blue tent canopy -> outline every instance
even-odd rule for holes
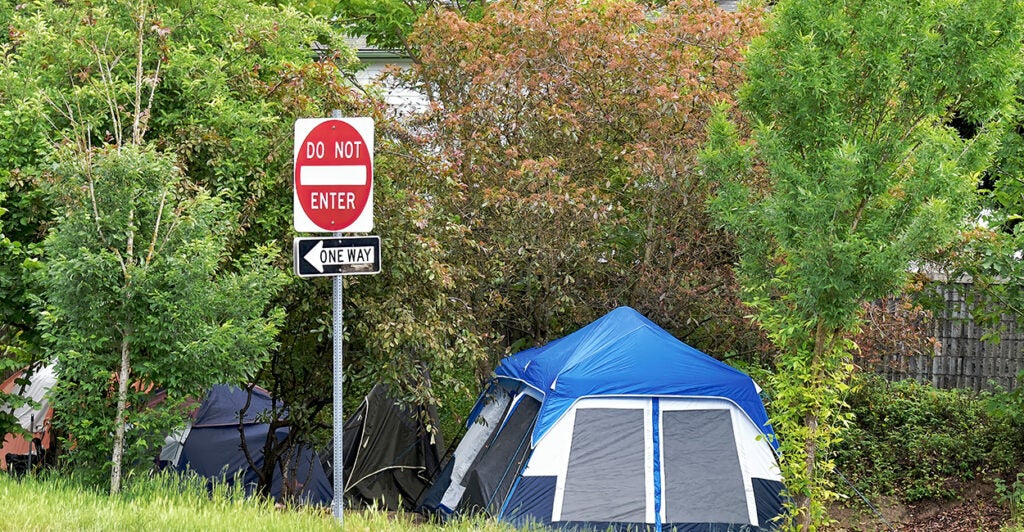
[[[495,371],[497,378],[519,380],[542,394],[542,406],[531,438],[534,445],[579,398],[591,396],[632,396],[711,397],[732,401],[743,410],[777,449],[777,443],[755,383],[749,376],[685,344],[631,308],[619,307],[592,323],[571,334],[542,346],[526,350],[504,359]]]

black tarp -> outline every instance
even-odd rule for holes
[[[387,386],[378,383],[364,399],[358,410],[346,420],[343,429],[343,446],[345,493],[349,504],[363,506],[375,505],[379,509],[413,511],[418,500],[438,474],[445,450],[442,436],[437,428],[432,435],[426,428],[425,421],[429,419],[433,427],[438,427],[436,411],[432,408],[410,407],[399,403],[389,395]],[[329,446],[324,455],[331,475],[331,452]]]

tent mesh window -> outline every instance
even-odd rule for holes
[[[720,523],[745,524],[750,522],[745,493],[743,475],[738,455],[730,412],[726,410],[663,411],[664,498],[666,502],[666,522],[671,523]]]
[[[646,515],[644,409],[579,408],[576,412],[561,511],[561,520],[591,522],[624,522],[643,523]]]

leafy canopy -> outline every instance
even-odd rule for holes
[[[80,462],[102,470],[112,428],[125,426],[126,417],[111,415],[110,379],[114,361],[129,372],[120,382],[159,384],[171,394],[160,410],[162,427],[182,416],[171,408],[187,394],[200,397],[210,383],[248,379],[263,361],[284,316],[269,310],[268,297],[280,297],[282,254],[262,245],[286,227],[285,201],[275,192],[288,186],[291,116],[313,114],[351,93],[340,90],[339,68],[351,63],[351,54],[333,51],[339,40],[330,27],[290,9],[276,9],[240,2],[149,5],[145,3],[40,2],[13,6],[0,71],[0,106],[7,134],[0,141],[10,179],[2,181],[15,222],[12,240],[31,250],[52,223],[59,224],[44,247],[47,270],[40,274],[38,287],[11,286],[16,297],[3,299],[4,310],[15,315],[25,311],[32,290],[39,290],[44,325],[35,329],[27,320],[18,326],[48,333],[49,348],[68,356],[61,364],[78,376],[91,403],[75,403],[77,395],[68,390],[64,400],[89,412],[69,418]],[[123,184],[124,190],[99,186],[91,240],[87,226],[70,223],[84,205],[79,188],[94,175]],[[136,416],[130,423],[155,429],[128,443],[136,450],[161,430]],[[166,248],[142,249],[157,235],[169,237]],[[326,46],[325,54],[315,55],[309,45],[314,38]],[[177,215],[192,221],[170,230]],[[129,403],[136,408],[147,402],[134,394]],[[65,218],[51,221],[51,204]],[[212,370],[199,375],[200,362],[210,363]],[[168,202],[154,207],[154,193]],[[195,357],[183,368],[181,357]],[[84,250],[78,262],[75,245]],[[187,301],[199,310],[184,310]]]

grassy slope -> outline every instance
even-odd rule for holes
[[[120,496],[114,497],[82,487],[72,479],[57,477],[41,480],[29,478],[19,482],[0,472],[0,532],[15,531],[115,530],[122,531],[180,530],[255,531],[294,531],[343,530],[327,509],[290,510],[276,509],[269,503],[261,503],[220,489],[211,496],[201,484],[193,483],[182,486],[176,477],[158,477],[151,479],[134,479]],[[443,526],[415,522],[412,516],[353,511],[345,513],[344,530],[373,532],[410,530],[418,532],[440,531],[509,532],[512,528],[482,519],[460,521]]]

